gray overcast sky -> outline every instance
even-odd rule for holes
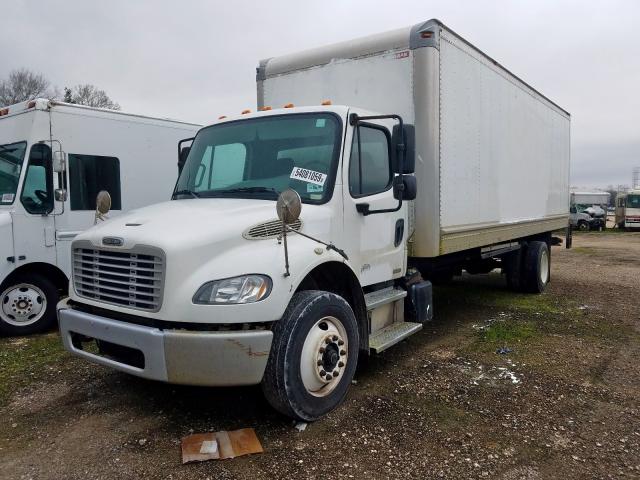
[[[1,0],[2,18],[0,33],[0,79],[13,69],[24,67],[43,73],[58,87],[90,82],[102,88],[127,111],[208,123],[222,114],[255,107],[255,67],[260,59],[410,25],[436,17],[572,113],[572,185],[588,186],[630,184],[632,167],[640,165],[640,1],[438,1],[349,1],[345,0],[301,1],[175,1]]]

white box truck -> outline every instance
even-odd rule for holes
[[[58,304],[61,333],[65,347],[76,356],[135,375],[171,383],[219,386],[261,384],[266,397],[276,410],[298,419],[315,420],[337,406],[347,393],[359,356],[382,351],[422,328],[432,318],[431,279],[442,279],[460,271],[481,272],[500,266],[514,289],[540,293],[549,280],[551,231],[568,227],[569,114],[436,20],[404,29],[260,62],[257,74],[259,111],[225,118],[197,133],[175,189],[173,200],[112,219],[78,236],[72,245],[74,268],[69,299]]]
[[[178,141],[196,134],[198,125],[40,99],[0,108],[0,334],[20,335],[44,330],[56,322],[56,303],[67,291],[71,269],[71,241],[77,234],[93,225],[97,193],[102,190],[109,191],[115,212],[124,211],[165,200],[177,177],[175,154]]]

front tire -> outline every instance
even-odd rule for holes
[[[262,384],[264,395],[273,408],[286,416],[305,421],[314,421],[336,408],[342,402],[346,395],[357,366],[359,343],[358,325],[352,309],[342,297],[325,291],[312,290],[295,293],[282,319],[275,324],[273,331],[274,337]]]
[[[0,334],[15,336],[22,335],[27,335],[47,330],[56,323],[56,305],[60,298],[59,291],[50,280],[40,274],[24,274],[15,276],[10,283],[3,285],[0,295]]]

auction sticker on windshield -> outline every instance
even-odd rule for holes
[[[322,186],[326,182],[327,175],[323,173],[298,167],[294,167],[292,172],[290,178]]]

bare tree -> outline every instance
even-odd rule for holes
[[[48,80],[41,74],[30,71],[26,69],[19,69],[10,72],[8,78],[0,81],[0,106],[10,105],[40,97],[53,98],[57,96],[55,90],[51,88]]]
[[[89,106],[93,107],[110,109],[115,110],[120,110],[120,105],[109,98],[108,94],[103,90],[99,89],[95,86],[90,84],[82,84],[76,86],[71,89],[65,88],[64,98],[66,102]]]

